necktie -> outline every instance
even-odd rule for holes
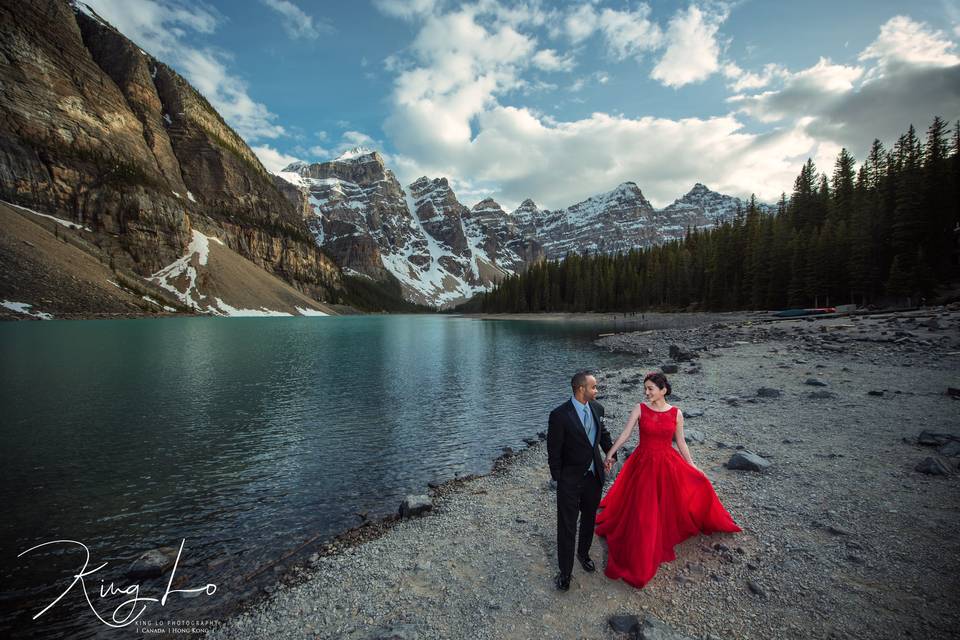
[[[583,422],[588,441],[591,441],[591,446],[594,443],[591,440],[591,429],[589,415],[589,407],[587,404],[584,408]],[[596,463],[592,462],[587,473],[594,472]]]

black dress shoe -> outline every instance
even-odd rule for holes
[[[569,591],[570,585],[571,575],[564,575],[559,572],[555,578],[555,584],[557,589],[561,591]]]
[[[578,560],[579,560],[584,570],[588,572],[594,572],[596,569],[595,563],[587,556],[578,556]]]

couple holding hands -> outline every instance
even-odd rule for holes
[[[683,415],[677,407],[667,405],[665,399],[672,391],[664,373],[650,373],[644,377],[645,400],[633,408],[619,437],[613,443],[604,423],[604,407],[596,401],[597,380],[589,371],[578,371],[571,380],[572,397],[550,413],[547,440],[549,472],[557,484],[557,540],[559,572],[555,580],[558,590],[567,591],[570,586],[579,516],[579,535],[575,555],[586,572],[597,570],[589,554],[594,533],[607,540],[608,553],[605,575],[641,589],[654,575],[661,563],[675,560],[674,546],[692,535],[741,531],[720,502],[707,476],[693,462],[683,436]],[[624,463],[611,488],[601,500],[604,484],[620,449],[626,443],[634,428],[638,428],[639,443]]]

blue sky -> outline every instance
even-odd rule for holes
[[[774,200],[791,185],[807,156],[828,171],[842,145],[860,159],[875,136],[889,145],[911,122],[924,131],[935,114],[952,121],[960,118],[960,7],[957,1],[905,2],[542,2],[403,0],[340,2],[273,0],[178,2],[174,0],[88,0],[88,4],[147,51],[176,68],[213,103],[273,171],[293,160],[323,161],[358,143],[380,150],[405,186],[421,175],[449,177],[460,200],[469,206],[490,195],[510,209],[528,196],[547,208],[566,206],[631,179],[656,206],[665,206],[699,181],[723,193]]]

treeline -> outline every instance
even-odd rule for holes
[[[960,223],[960,121],[953,130],[937,116],[921,142],[912,124],[889,151],[876,139],[859,171],[854,158],[844,148],[837,157],[831,176],[819,173],[811,159],[803,166],[789,198],[782,194],[775,214],[764,214],[757,206],[755,197],[733,217],[710,229],[687,229],[684,239],[622,254],[568,254],[564,259],[539,263],[520,275],[505,278],[494,289],[471,300],[461,310],[492,312],[585,311],[624,311],[650,309],[728,310],[863,304],[893,299],[929,297],[939,285],[958,279],[957,228]]]

